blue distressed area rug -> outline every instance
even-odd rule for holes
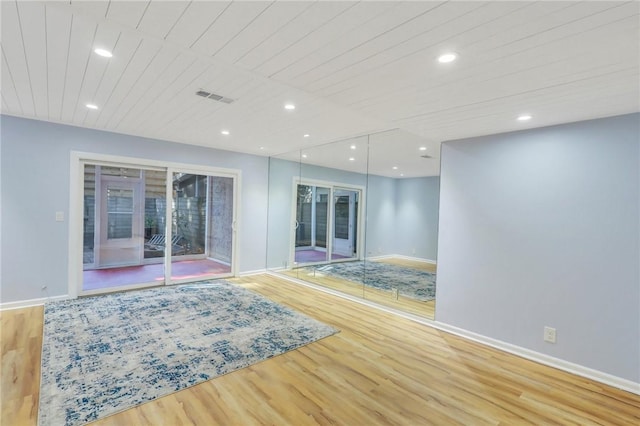
[[[376,289],[391,292],[396,287],[400,295],[420,301],[427,301],[435,299],[435,288],[436,274],[432,272],[375,261],[357,261],[353,262],[341,262],[314,268],[317,272],[365,285]]]
[[[49,303],[45,305],[39,412],[39,425],[81,425],[247,366],[305,345],[338,332],[336,329],[228,282],[221,280]]]

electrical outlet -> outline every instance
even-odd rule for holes
[[[544,329],[544,341],[551,343],[556,343],[556,329],[551,327],[545,326]]]

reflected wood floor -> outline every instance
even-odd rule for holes
[[[282,274],[328,288],[347,294],[368,300],[378,304],[430,319],[435,319],[435,300],[426,301],[420,301],[401,295],[396,299],[390,292],[369,287],[330,275],[326,275],[318,271],[312,272],[308,269],[314,267],[300,268],[281,272]],[[429,263],[409,259],[397,258],[391,258],[380,259],[375,261],[404,267],[422,270],[436,273],[436,265]]]
[[[267,275],[260,275],[232,280],[238,284],[340,329],[340,333],[279,356],[95,422],[99,425],[356,425],[464,425],[579,424],[640,425],[640,397],[611,387],[531,362],[384,312]],[[1,312],[2,331],[2,425],[36,425],[42,327],[42,306]]]

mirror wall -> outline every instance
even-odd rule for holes
[[[421,157],[436,149],[416,137],[396,130],[348,139],[270,157],[267,265],[268,270],[430,319],[435,317],[435,296],[439,179],[435,174],[437,160]]]

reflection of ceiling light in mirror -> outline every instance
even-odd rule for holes
[[[227,130],[222,130],[221,133],[223,135],[228,135],[231,133]]]
[[[98,55],[104,57],[110,58],[113,56],[111,52],[105,49],[97,48],[93,51]]]
[[[290,104],[285,104],[284,108],[287,110],[294,110],[296,108],[294,104],[292,104],[288,103]]]
[[[443,63],[449,63],[455,61],[457,58],[457,54],[456,54],[452,52],[441,55],[438,58],[438,62]]]
[[[518,116],[517,120],[520,121],[527,121],[531,119],[532,117],[532,116],[527,114],[523,114],[523,115]]]
[[[98,108],[98,106],[94,104],[86,104],[86,107],[89,109],[97,110]]]
[[[418,149],[421,151],[426,151],[427,148],[423,146]]]
[[[349,160],[350,161],[355,161],[355,158],[354,157],[350,157]]]
[[[402,173],[399,175],[402,177],[404,177],[404,174]]]

